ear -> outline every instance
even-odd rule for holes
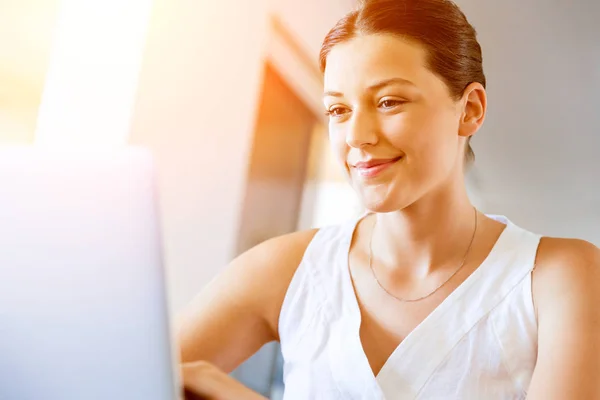
[[[485,89],[479,82],[474,82],[469,84],[465,90],[461,102],[462,106],[462,110],[459,123],[459,135],[465,137],[473,136],[483,124],[485,118],[487,107],[487,97]]]

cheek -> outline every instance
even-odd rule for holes
[[[406,154],[409,160],[416,162],[429,162],[436,159],[448,153],[448,146],[452,144],[456,139],[456,135],[452,135],[448,118],[438,112],[430,110],[416,110],[413,112],[408,112],[391,117],[382,122],[382,131],[388,141],[392,146]]]
[[[393,147],[409,156],[413,156],[418,155],[422,148],[424,143],[424,133],[429,129],[426,119],[422,119],[417,113],[407,113],[398,114],[391,116],[382,118],[381,125],[381,132],[387,142]]]

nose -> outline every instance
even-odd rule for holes
[[[367,110],[360,110],[356,109],[353,113],[349,121],[348,122],[346,136],[346,142],[350,147],[357,148],[363,148],[363,147],[376,144],[378,140],[377,127],[377,121],[376,116],[372,115],[372,113]]]

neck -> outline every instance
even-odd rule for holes
[[[372,233],[372,250],[379,263],[391,273],[418,278],[446,268],[454,268],[463,259],[475,230],[475,209],[471,204],[463,185],[453,184],[434,193],[403,209],[393,212],[376,215],[377,220]]]

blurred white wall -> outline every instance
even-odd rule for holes
[[[316,62],[316,49],[329,28],[346,10],[342,2],[243,0],[205,1],[189,0],[185,1],[155,0],[140,78],[136,105],[134,110],[131,143],[145,145],[153,148],[159,166],[162,212],[166,257],[171,285],[172,307],[178,310],[230,261],[234,255],[256,110],[261,81],[261,73],[268,40],[269,15],[276,14]]]
[[[473,140],[476,159],[471,185],[483,202],[485,211],[507,215],[515,222],[531,230],[548,235],[581,237],[600,245],[600,73],[600,2],[589,0],[568,1],[564,0],[505,0],[501,2],[485,2],[474,0],[456,0],[478,32],[483,51],[485,71],[488,79],[489,113],[483,128]]]
[[[133,117],[131,143],[148,146],[153,149],[158,165],[165,253],[171,287],[172,305],[176,310],[189,301],[231,258],[235,242],[259,86],[266,30],[267,6],[265,0],[245,1],[184,1],[156,0],[139,81],[138,95]]]
[[[271,0],[271,12],[279,16],[281,20],[285,23],[290,31],[305,47],[308,55],[314,59],[316,65],[321,44],[325,36],[338,20],[354,7],[354,2],[351,0],[329,0],[325,1],[313,0]]]

